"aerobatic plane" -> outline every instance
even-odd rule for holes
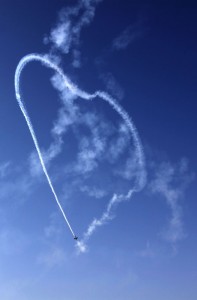
[[[76,236],[73,237],[75,238],[73,239],[78,240],[78,237]]]

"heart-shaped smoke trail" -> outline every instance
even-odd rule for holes
[[[85,232],[82,240],[77,242],[77,244],[79,251],[84,252],[86,248],[86,244],[85,244],[97,227],[103,225],[106,221],[110,219],[110,214],[115,205],[121,202],[130,198],[134,192],[138,192],[144,187],[146,180],[145,162],[144,157],[143,150],[139,136],[136,128],[131,119],[125,110],[117,103],[115,99],[105,92],[101,91],[96,91],[95,93],[91,94],[79,89],[76,85],[74,85],[58,66],[46,57],[38,54],[29,54],[21,59],[16,69],[15,76],[15,88],[16,98],[27,124],[31,134],[35,147],[37,151],[42,168],[52,192],[62,214],[73,236],[75,237],[75,234],[66,216],[57,196],[46,168],[42,154],[29,116],[21,97],[20,88],[20,76],[23,69],[29,62],[34,61],[40,61],[41,63],[57,72],[61,77],[64,83],[66,88],[75,95],[83,99],[88,100],[92,100],[97,97],[98,97],[110,104],[113,109],[121,116],[129,130],[135,147],[135,155],[139,170],[136,176],[135,186],[125,195],[118,195],[114,194],[112,198],[109,202],[106,209],[100,219],[94,219],[92,223],[88,227],[87,231]]]

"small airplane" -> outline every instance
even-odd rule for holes
[[[78,237],[76,236],[73,237],[75,238],[73,239],[78,240]]]

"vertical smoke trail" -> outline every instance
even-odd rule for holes
[[[130,199],[133,193],[140,191],[144,187],[146,180],[145,164],[143,151],[140,139],[136,128],[131,119],[127,113],[111,96],[106,93],[102,91],[97,91],[93,94],[89,94],[82,90],[81,90],[69,80],[69,78],[65,75],[61,69],[47,58],[38,54],[30,54],[21,59],[17,67],[15,74],[15,86],[16,98],[27,123],[29,129],[35,145],[43,170],[45,174],[50,187],[54,195],[55,199],[72,234],[75,235],[61,206],[52,184],[49,176],[47,172],[41,152],[38,143],[32,124],[20,95],[20,76],[22,71],[26,64],[32,61],[39,61],[49,68],[51,68],[58,73],[61,77],[67,88],[74,94],[83,99],[87,100],[91,100],[98,97],[107,102],[122,118],[127,126],[129,130],[134,143],[135,149],[135,153],[137,160],[139,168],[139,173],[136,179],[136,182],[133,188],[125,195],[117,195],[115,194],[109,202],[106,209],[100,219],[94,219],[90,225],[85,233],[82,241],[77,242],[78,249],[82,252],[84,252],[86,248],[85,242],[88,240],[97,227],[102,225],[111,218],[111,212],[115,205],[125,200]]]

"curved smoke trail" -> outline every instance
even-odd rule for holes
[[[48,66],[52,68],[58,72],[62,77],[64,75],[63,74],[60,69],[49,61],[38,55],[37,55],[31,54],[33,55],[28,55],[21,59],[16,69],[15,76],[15,92],[17,101],[25,119],[32,137],[35,147],[37,151],[42,168],[45,175],[47,179],[49,185],[57,203],[62,214],[73,236],[75,237],[75,234],[68,220],[60,203],[57,195],[55,191],[52,183],[47,171],[41,151],[38,142],[32,123],[21,97],[20,92],[20,76],[23,69],[28,62],[37,60],[43,62]]]
[[[109,95],[105,92],[101,91],[97,91],[92,94],[86,93],[85,91],[81,90],[69,80],[69,79],[63,72],[61,68],[56,65],[46,57],[38,54],[31,54],[22,58],[19,63],[16,69],[15,76],[15,88],[16,98],[20,108],[23,114],[29,129],[42,166],[43,170],[56,201],[69,228],[73,236],[75,235],[59,201],[46,168],[41,152],[31,121],[24,104],[21,98],[20,91],[20,76],[23,69],[29,62],[34,61],[40,61],[41,63],[57,72],[61,77],[69,91],[81,98],[87,100],[91,100],[98,97],[107,102],[122,118],[125,122],[128,128],[134,143],[135,149],[135,153],[139,168],[139,173],[136,179],[136,183],[132,189],[125,195],[114,195],[108,204],[106,209],[100,219],[94,219],[90,225],[85,233],[82,241],[77,242],[77,245],[80,251],[85,251],[85,243],[96,229],[96,227],[103,225],[107,220],[111,218],[110,214],[114,206],[122,201],[130,198],[134,192],[140,191],[144,186],[146,181],[145,164],[143,150],[139,136],[136,128],[131,119],[127,113],[116,101],[116,100]]]

